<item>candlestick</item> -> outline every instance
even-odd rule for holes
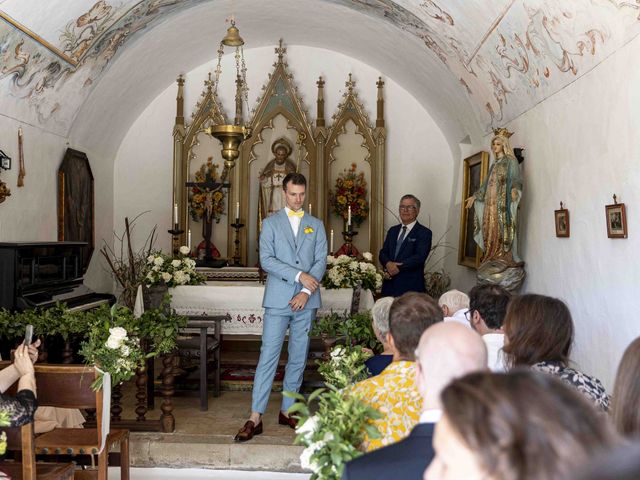
[[[240,211],[240,206],[239,202],[236,202],[236,216],[235,214],[236,223],[240,223],[238,221],[240,217],[239,215]]]
[[[308,205],[308,211],[309,215],[312,215],[312,205],[310,202]]]
[[[178,207],[177,203],[174,203],[173,218],[174,220],[173,222],[176,226],[179,222],[178,215]]]
[[[351,207],[349,204],[348,209],[348,218],[347,222],[349,230],[350,230],[351,222]]]
[[[190,251],[191,251],[191,231],[189,228],[188,232],[187,241],[187,245]]]
[[[335,230],[331,229],[330,234],[330,253],[333,253],[334,251],[334,231]]]

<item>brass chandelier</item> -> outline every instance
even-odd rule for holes
[[[221,62],[224,51],[224,46],[235,48],[236,83],[235,104],[235,116],[233,124],[215,125],[209,127],[204,131],[222,142],[222,156],[225,160],[224,167],[221,177],[221,182],[225,183],[231,169],[235,166],[235,162],[239,155],[239,145],[251,136],[251,128],[243,122],[243,103],[248,107],[248,88],[246,80],[246,66],[243,51],[244,41],[240,35],[239,30],[235,25],[235,21],[231,18],[231,26],[227,29],[227,33],[220,43],[217,53],[217,65],[215,71],[214,86],[214,95],[217,96],[219,81],[222,71]]]

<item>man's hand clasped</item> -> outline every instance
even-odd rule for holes
[[[291,306],[292,311],[298,311],[303,310],[308,300],[309,296],[306,292],[300,292],[293,297],[289,302],[290,308]]]
[[[301,272],[299,279],[300,283],[312,293],[319,287],[319,282],[313,276],[303,272],[302,274]]]
[[[403,263],[399,262],[388,261],[385,266],[386,272],[389,276],[389,278],[394,276],[398,274],[400,270],[399,271],[399,266]]]

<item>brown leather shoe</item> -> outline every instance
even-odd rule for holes
[[[242,428],[236,435],[233,440],[238,443],[241,442],[245,442],[252,439],[256,435],[263,434],[263,428],[262,421],[256,426],[253,421],[247,421]]]
[[[297,426],[298,422],[297,418],[296,418],[289,416],[284,415],[282,412],[279,412],[279,416],[278,423],[281,425],[287,425],[294,430]]]

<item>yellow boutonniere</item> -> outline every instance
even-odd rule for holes
[[[307,234],[313,233],[314,231],[312,227],[308,226],[307,225],[304,229],[304,233]]]

